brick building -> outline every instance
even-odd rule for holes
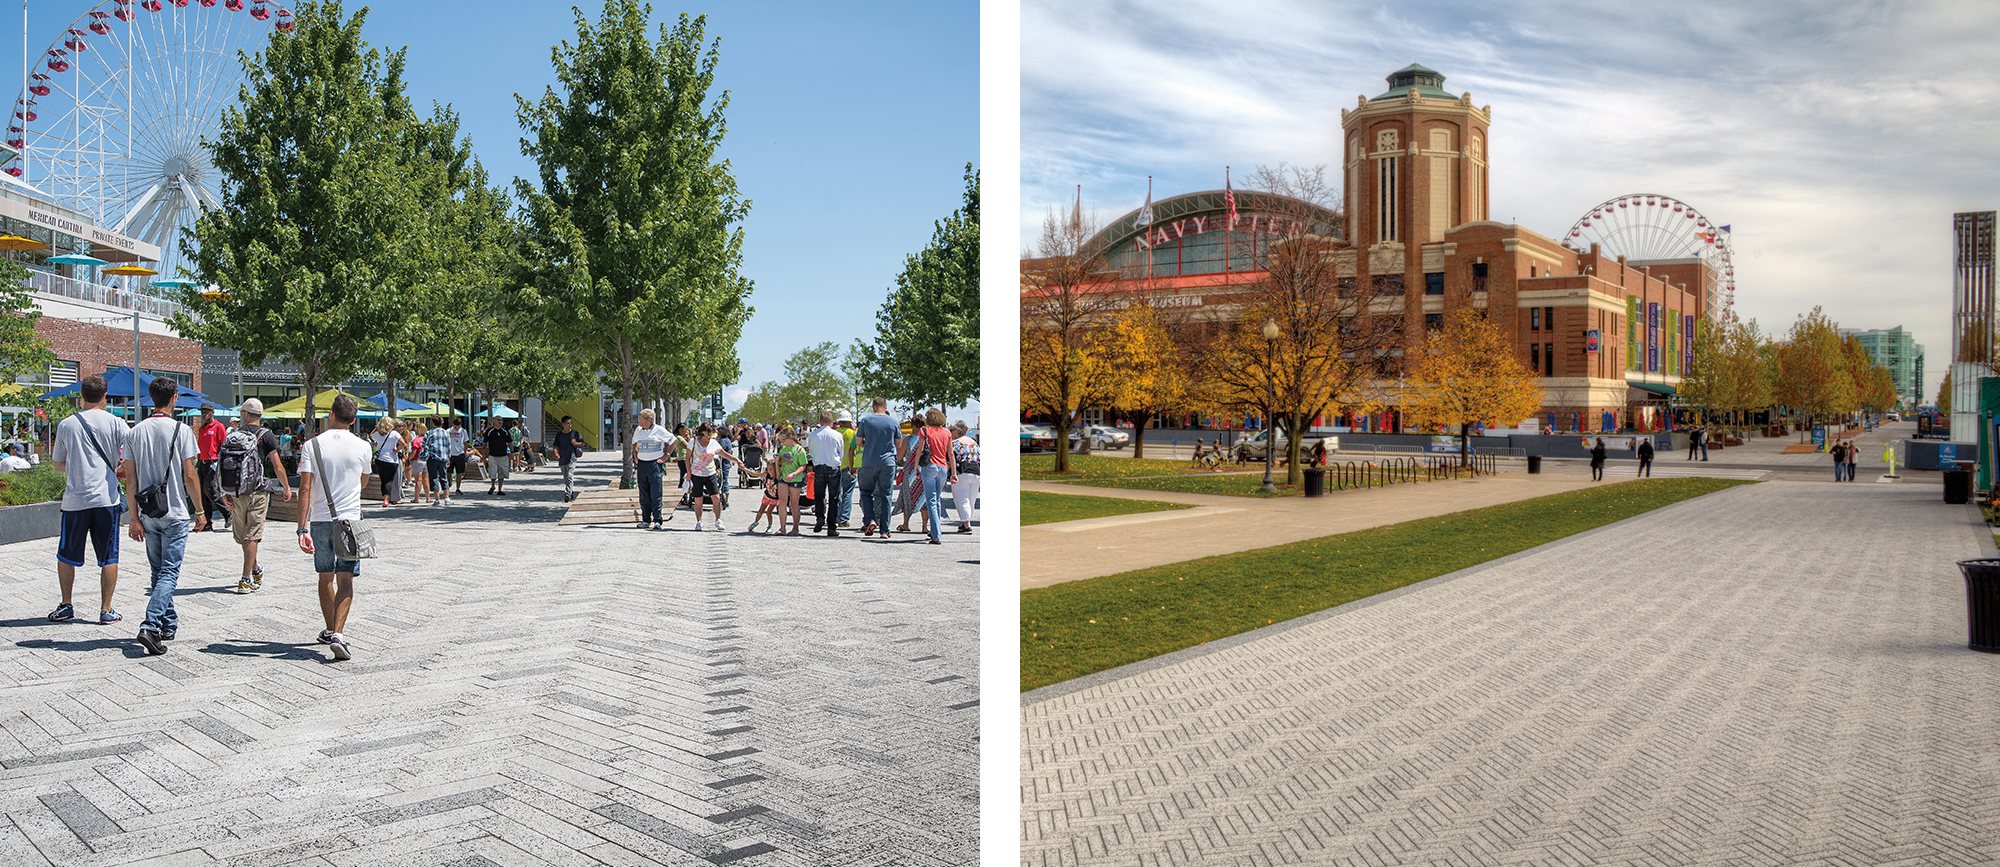
[[[1535,423],[1552,430],[1661,429],[1671,422],[1665,401],[1676,389],[1716,290],[1717,274],[1700,258],[1637,262],[1573,248],[1526,228],[1490,220],[1489,108],[1442,90],[1443,75],[1414,64],[1388,76],[1390,90],[1342,111],[1344,221],[1327,211],[1328,234],[1345,240],[1332,250],[1339,276],[1374,291],[1372,313],[1399,318],[1406,347],[1414,345],[1450,311],[1467,306],[1481,310],[1513,340],[1519,360],[1541,373],[1545,397]],[[1155,204],[1153,224],[1136,227],[1136,210],[1115,220],[1094,241],[1123,276],[1116,289],[1146,296],[1157,306],[1208,308],[1226,318],[1231,284],[1257,279],[1256,257],[1240,255],[1244,241],[1223,242],[1215,230],[1226,225],[1221,190],[1174,197]],[[1255,238],[1259,210],[1298,215],[1299,203],[1248,191],[1236,191],[1250,224],[1238,216],[1237,232]]]

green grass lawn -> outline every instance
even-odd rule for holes
[[[1075,520],[1115,515],[1194,508],[1192,505],[1167,502],[1031,492],[1021,492],[1021,524],[1027,525]]]
[[[1744,482],[1702,478],[1637,480],[1344,534],[1023,591],[1021,602],[1021,688],[1025,691],[1212,641],[1429,579]]]
[[[1020,464],[1022,480],[1065,481],[1070,480],[1120,478],[1135,476],[1179,474],[1194,472],[1187,460],[1136,459],[1095,455],[1070,455],[1070,472],[1066,475],[1053,473],[1055,456],[1051,454],[1021,456]]]

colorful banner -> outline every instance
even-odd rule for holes
[[[1627,343],[1625,357],[1625,368],[1629,371],[1636,371],[1640,369],[1641,353],[1639,349],[1638,332],[1640,317],[1640,302],[1638,296],[1628,296],[1626,317]]]
[[[1660,305],[1656,303],[1647,303],[1647,355],[1646,372],[1660,372]]]
[[[1680,355],[1679,351],[1680,343],[1680,320],[1669,312],[1665,319],[1666,328],[1665,341],[1667,374],[1677,376],[1681,374]]]
[[[1705,329],[1703,323],[1697,321],[1696,317],[1688,315],[1683,317],[1684,321],[1684,331],[1683,350],[1684,356],[1683,371],[1693,371],[1695,354],[1694,347],[1695,341]]]
[[[1596,329],[1590,329],[1585,332],[1585,348],[1586,354],[1595,354],[1599,352],[1600,344],[1600,331]]]

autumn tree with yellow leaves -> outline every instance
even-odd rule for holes
[[[1510,425],[1534,414],[1541,405],[1543,395],[1539,377],[1520,360],[1514,348],[1480,310],[1463,306],[1447,314],[1442,326],[1426,333],[1421,352],[1409,375],[1409,419],[1420,425],[1438,424],[1459,431],[1462,461],[1469,462],[1468,433],[1472,424]]]
[[[1183,320],[1146,304],[1134,304],[1114,319],[1110,328],[1101,335],[1110,406],[1133,423],[1134,458],[1144,458],[1144,434],[1150,422],[1161,414],[1187,405],[1192,388],[1192,373],[1186,348],[1182,342]]]
[[[1037,257],[1023,261],[1020,321],[1020,387],[1023,412],[1051,415],[1056,419],[1056,472],[1068,472],[1068,431],[1081,423],[1083,410],[1111,402],[1109,359],[1100,332],[1107,328],[1121,308],[1103,289],[1120,275],[1108,268],[1101,251],[1089,244],[1095,233],[1078,212],[1064,218],[1052,213],[1045,220]]]

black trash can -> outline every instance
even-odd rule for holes
[[[1967,584],[1969,631],[1969,648],[1976,651],[2000,654],[2000,559],[1976,559],[1958,562]]]
[[[1972,484],[1972,472],[1967,469],[1954,468],[1943,471],[1944,502],[1951,504],[1969,504]]]
[[[1304,496],[1310,498],[1323,496],[1325,492],[1325,485],[1326,469],[1319,467],[1309,467],[1304,470]]]
[[[1536,455],[1530,455],[1526,457],[1527,463],[1527,472],[1530,474],[1539,474],[1541,471],[1541,466],[1542,456]]]

